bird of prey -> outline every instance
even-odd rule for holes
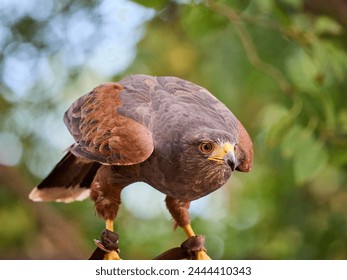
[[[75,141],[63,158],[50,173],[28,196],[34,201],[56,201],[69,202],[90,197],[94,202],[97,213],[106,221],[106,229],[114,231],[113,224],[118,212],[121,201],[121,191],[130,184],[140,181],[147,183],[166,195],[166,205],[177,226],[183,228],[188,238],[196,236],[190,224],[189,211],[190,202],[209,194],[224,185],[233,171],[250,172],[253,162],[253,147],[252,142],[245,128],[228,108],[203,87],[179,78],[168,76],[155,77],[144,75],[132,75],[126,77],[117,83],[111,82],[96,86],[92,91],[76,100],[65,113],[64,121]],[[203,249],[195,253],[197,259],[210,259]],[[105,257],[119,260],[119,255],[113,251]]]

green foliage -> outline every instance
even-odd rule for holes
[[[164,0],[153,0],[149,1],[143,0],[136,0],[132,1],[135,2],[139,4],[150,8],[161,9],[165,7],[168,3],[170,1]]]
[[[181,12],[183,16],[179,19],[186,34],[195,40],[203,39],[207,35],[211,33],[212,37],[216,30],[225,28],[228,24],[228,20],[215,13],[209,9],[205,6],[200,5],[195,7],[187,6],[183,7]]]
[[[175,75],[199,84],[207,88],[230,108],[246,127],[254,141],[255,159],[254,168],[250,174],[235,173],[228,184],[201,202],[193,202],[192,209],[194,231],[207,235],[206,244],[211,257],[221,259],[347,259],[347,97],[347,56],[346,31],[333,16],[329,17],[308,13],[300,0],[262,1],[163,1],[134,1],[137,7],[144,6],[154,17],[144,17],[141,26],[124,37],[123,42],[130,38],[139,38],[133,60],[123,69],[107,75],[100,70],[88,66],[87,59],[100,38],[96,32],[85,41],[93,44],[79,46],[80,52],[85,54],[78,64],[60,58],[65,55],[57,48],[58,39],[48,36],[44,31],[48,24],[55,24],[48,19],[43,23],[34,17],[22,16],[7,25],[11,33],[0,62],[3,68],[7,57],[19,55],[18,46],[26,42],[38,49],[33,54],[48,53],[47,63],[53,66],[40,80],[33,74],[33,84],[21,95],[5,83],[1,86],[0,105],[3,131],[19,138],[25,152],[16,166],[37,183],[59,159],[62,144],[50,143],[38,130],[37,123],[48,132],[61,121],[64,110],[73,100],[99,83],[133,73],[142,73],[154,75]],[[149,259],[172,247],[178,246],[185,236],[181,231],[171,232],[170,219],[162,205],[158,207],[157,215],[149,217],[139,216],[126,195],[117,224],[123,257],[131,259]],[[73,205],[58,205],[57,211],[77,223],[88,242],[98,237],[103,224],[93,213],[91,203],[80,203]],[[17,223],[8,219],[6,214],[0,215],[0,222],[7,224],[8,231],[2,233],[1,238],[14,245],[19,233],[25,226],[31,233],[39,230],[25,220],[35,219],[12,201],[12,205],[0,206],[4,213],[14,213]],[[61,19],[73,17],[76,11],[83,11],[101,27],[104,21],[98,16],[99,3],[87,4],[82,1],[75,1],[51,12],[56,24]],[[73,50],[68,43],[65,51],[72,57]],[[1,241],[0,253],[6,245]],[[19,245],[26,247],[24,238]],[[14,194],[3,193],[4,198]],[[125,18],[130,24],[132,18]],[[164,199],[158,198],[158,205]],[[117,45],[109,45],[116,50]],[[50,138],[60,138],[60,134]],[[118,22],[125,20],[123,15]],[[68,145],[70,139],[63,141]]]

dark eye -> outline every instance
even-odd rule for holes
[[[200,151],[204,153],[204,154],[208,154],[212,152],[214,148],[214,147],[213,143],[208,142],[205,142],[201,143],[199,147]]]

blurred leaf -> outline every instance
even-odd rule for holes
[[[273,116],[272,121],[270,119],[269,123],[273,122],[272,123],[272,124],[268,132],[267,141],[267,142],[269,146],[273,146],[281,142],[284,134],[288,131],[288,129],[295,120],[302,109],[302,102],[297,99],[296,98],[297,101],[293,106],[291,110],[284,113],[284,110],[282,113],[282,117],[279,113],[276,117]],[[275,123],[274,121],[273,123],[274,119],[276,119]]]
[[[203,5],[199,5],[197,6],[186,6],[182,7],[182,16],[180,19],[182,26],[189,36],[193,38],[200,39],[209,34],[213,32],[219,32],[221,28],[224,28],[230,22],[226,18],[219,15],[215,13]]]
[[[280,119],[284,118],[288,114],[288,110],[283,106],[279,104],[275,103],[270,103],[263,108],[262,115],[262,126],[268,130],[276,124],[277,124]]]
[[[295,181],[299,186],[306,182],[313,178],[325,167],[327,166],[328,160],[328,153],[326,149],[322,143],[314,138],[311,131],[302,127],[298,125],[295,125],[289,129],[284,137],[281,145],[281,149],[284,157],[288,158],[293,158],[293,168]]]
[[[341,110],[338,117],[339,127],[339,131],[343,134],[347,134],[347,109],[342,109],[344,110]]]
[[[287,140],[283,142],[282,148],[283,150],[293,156],[293,167],[295,180],[298,185],[301,185],[311,179],[316,175],[327,165],[328,159],[328,154],[323,144],[319,140],[315,140],[311,132],[307,129],[302,129],[296,125],[295,127],[291,129],[287,136]]]
[[[320,70],[320,72],[324,74],[326,81],[329,85],[334,85],[337,81],[341,82],[345,79],[347,71],[347,56],[346,52],[337,45],[330,42],[323,41],[319,41],[314,45],[313,50],[313,55],[319,64],[317,65]]]
[[[309,187],[315,195],[319,196],[324,197],[331,195],[332,195],[338,191],[344,179],[344,177],[343,170],[335,166],[329,165],[320,172],[313,179]]]
[[[149,0],[151,1],[145,0],[132,0],[132,1],[137,3],[143,6],[151,8],[160,9],[164,8],[170,1],[166,0]]]
[[[329,34],[338,35],[342,33],[343,31],[341,25],[339,25],[336,21],[332,19],[327,17],[322,16],[320,17],[319,17],[315,20],[314,29],[317,34],[323,34],[327,33]]]
[[[285,158],[290,159],[288,158],[293,158],[298,151],[297,146],[298,144],[298,140],[302,131],[302,128],[297,125],[295,125],[288,129],[287,130],[286,134],[283,138],[281,142],[281,148],[282,154]]]
[[[317,91],[319,88],[315,80],[317,76],[320,73],[315,60],[311,57],[302,49],[298,49],[290,56],[289,56],[286,62],[286,68],[289,75],[294,84],[299,88],[304,91],[313,92]]]
[[[281,0],[279,1],[293,8],[298,9],[302,7],[303,3],[301,0]]]
[[[340,166],[347,166],[347,152],[346,154],[347,148],[347,141],[344,141],[344,143],[334,148],[334,152],[331,156],[332,160],[331,160],[333,164]]]
[[[220,0],[220,2],[224,2],[226,4],[239,11],[242,11],[246,9],[249,5],[251,1],[252,0]]]

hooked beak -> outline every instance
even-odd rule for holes
[[[211,160],[216,161],[221,164],[227,163],[231,168],[233,172],[237,166],[237,162],[235,156],[234,145],[233,145],[229,143],[225,143],[220,146],[217,146],[208,159]]]

